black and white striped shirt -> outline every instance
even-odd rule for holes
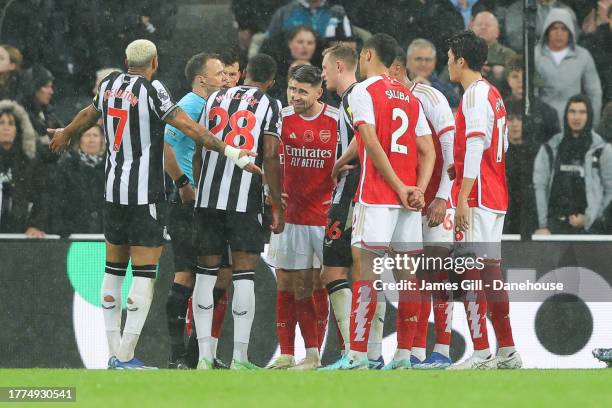
[[[212,94],[207,101],[206,107],[199,121],[217,137],[237,148],[247,149],[257,153],[257,157],[250,159],[260,168],[263,161],[263,134],[269,134],[280,138],[282,123],[280,102],[268,96],[256,88],[248,86],[239,86],[221,90]],[[242,170],[224,156],[209,150],[203,150],[202,157],[203,164],[198,186],[196,207],[241,212],[249,212],[262,213],[262,177]]]
[[[357,83],[353,83],[342,95],[341,102],[339,109],[340,113],[338,124],[338,135],[337,158],[338,160],[347,149],[354,136],[354,130],[352,120],[352,112],[349,103],[349,96]],[[333,204],[338,204],[347,200],[351,201],[354,196],[358,183],[359,168],[356,168],[347,173],[342,175],[334,192],[333,200]]]
[[[164,118],[177,107],[172,99],[168,90],[162,83],[156,80],[150,82],[142,76],[114,72],[102,80],[93,101],[93,107],[102,114],[104,134],[106,139],[107,153],[105,170],[106,174],[105,199],[109,202],[126,205],[141,205],[165,201],[165,190],[163,160],[163,148]]]

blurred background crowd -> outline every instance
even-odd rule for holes
[[[482,74],[503,92],[508,113],[509,142],[507,165],[510,202],[504,233],[530,237],[532,233],[577,233],[612,234],[612,97],[612,0],[537,0],[535,67],[533,117],[524,118],[523,0],[147,0],[129,1],[107,0],[0,0],[0,233],[24,233],[31,237],[42,237],[46,234],[102,233],[103,181],[106,149],[102,129],[97,126],[84,132],[69,151],[60,156],[49,153],[46,128],[62,127],[77,111],[89,104],[100,80],[110,72],[123,69],[124,48],[133,39],[146,38],[156,42],[160,57],[160,78],[172,89],[176,100],[189,90],[183,78],[184,65],[190,56],[202,51],[222,52],[225,66],[237,74],[244,68],[249,57],[261,52],[272,55],[280,65],[273,95],[286,104],[286,75],[292,64],[309,63],[320,66],[322,50],[335,41],[351,43],[357,48],[373,33],[384,32],[395,37],[401,45],[395,66],[413,81],[428,84],[440,90],[455,109],[461,98],[460,87],[448,81],[446,38],[468,27],[487,42],[490,52]],[[339,104],[336,95],[324,94],[325,102]]]

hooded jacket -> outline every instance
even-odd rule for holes
[[[589,116],[584,132],[591,135],[591,143],[585,154],[584,163],[584,178],[586,198],[585,221],[584,229],[588,230],[593,224],[595,220],[601,216],[608,205],[612,200],[612,146],[605,141],[601,136],[592,130],[592,107],[588,106]],[[548,220],[549,201],[554,180],[556,164],[559,157],[559,148],[565,136],[570,137],[571,130],[565,119],[564,124],[564,131],[553,136],[551,140],[541,146],[535,159],[533,175],[533,181],[535,192],[539,228],[548,228]],[[570,104],[567,103],[563,113],[565,118]],[[580,137],[589,137],[584,134]]]
[[[10,112],[16,120],[17,128],[17,135],[13,147],[8,151],[0,150],[0,233],[23,233],[27,228],[32,226],[44,230],[41,213],[43,213],[36,187],[36,142],[37,136],[25,110],[17,102],[3,99],[0,103],[0,112]]]
[[[572,95],[583,93],[589,97],[593,106],[594,114],[593,122],[596,127],[598,123],[602,105],[602,89],[600,79],[592,56],[586,49],[576,44],[576,33],[571,14],[565,9],[553,8],[545,19],[543,34],[540,41],[536,46],[535,53],[536,68],[541,78],[543,83],[539,90],[541,99],[546,103],[552,106],[558,113],[559,123],[563,124],[564,109],[567,101]],[[558,66],[547,46],[547,31],[554,22],[561,22],[570,30],[569,49],[567,54]]]

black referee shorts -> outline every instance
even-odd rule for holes
[[[195,208],[195,223],[194,238],[199,256],[222,255],[227,252],[228,244],[232,251],[241,251],[253,253],[261,253],[264,248],[265,233],[262,224],[261,214],[248,212],[246,213],[204,208]]]
[[[117,245],[123,245],[153,247],[158,247],[163,245],[164,241],[164,230],[166,215],[166,203],[157,203],[141,205],[123,205],[109,202],[105,202],[104,211],[104,231],[105,239],[112,244]]]
[[[193,243],[193,237],[194,203],[170,202],[169,206],[168,223],[168,232],[171,238],[174,260],[175,271],[180,272],[195,272],[197,257],[197,252]]]

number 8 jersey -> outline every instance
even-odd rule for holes
[[[361,170],[359,184],[354,201],[367,205],[393,207],[401,207],[401,202],[398,195],[386,182],[366,153],[364,142],[358,128],[363,124],[370,124],[375,126],[378,139],[395,172],[405,185],[415,186],[417,181],[417,159],[416,137],[432,134],[419,101],[404,84],[385,76],[374,76],[356,85],[349,97],[349,102],[353,115],[353,124],[358,145]]]
[[[257,156],[250,159],[261,168],[263,160],[263,138],[265,134],[280,138],[282,124],[281,107],[280,102],[268,96],[256,88],[249,86],[238,86],[214,92],[208,99],[205,109],[202,114],[199,123],[206,127],[217,137],[232,146],[257,153]],[[262,213],[262,176],[242,170],[223,155],[213,151],[202,149],[202,169],[199,180],[195,207],[241,212]]]
[[[499,91],[486,81],[481,79],[476,81],[468,87],[460,102],[456,116],[456,132],[454,148],[454,157],[456,177],[453,184],[451,196],[451,205],[455,208],[463,177],[467,138],[474,137],[484,137],[484,149],[478,177],[468,198],[468,205],[499,213],[505,213],[507,209],[508,195],[507,191],[505,167],[505,155],[508,145],[506,119],[506,111]]]

